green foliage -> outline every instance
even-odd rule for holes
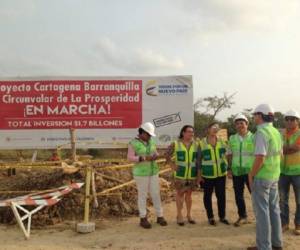
[[[207,127],[210,122],[215,121],[212,116],[213,115],[208,114],[204,114],[197,111],[194,111],[194,121],[195,133],[197,137],[201,137],[205,136]]]
[[[228,135],[229,136],[236,133],[234,123],[234,119],[235,115],[230,116],[228,119],[227,117],[227,121],[222,124],[224,126],[221,126],[225,129],[227,129]]]
[[[223,123],[223,128],[227,129],[228,133],[229,136],[236,133],[235,128],[234,119],[237,114],[233,115],[231,115],[228,119],[227,117],[227,121]],[[256,129],[256,127],[255,123],[253,119],[253,116],[251,112],[253,110],[249,109],[245,109],[242,113],[246,116],[249,122],[248,128],[251,132],[255,133]],[[284,128],[285,126],[284,115],[280,112],[275,112],[274,117],[274,123],[273,123],[276,128]]]
[[[104,150],[100,149],[90,148],[92,149],[88,149],[88,154],[93,156],[95,158],[99,158],[104,156]]]
[[[273,123],[275,127],[279,129],[281,128],[285,128],[285,123],[284,114],[283,114],[280,112],[275,112],[274,117],[274,123]]]
[[[215,121],[221,124],[222,125],[220,121],[216,119],[216,117],[219,113],[225,109],[229,108],[234,104],[233,100],[234,94],[229,95],[229,97],[225,92],[222,97],[215,96],[207,97],[198,99],[194,105],[194,124],[196,135],[196,136],[201,137],[205,136],[207,127],[210,123]]]

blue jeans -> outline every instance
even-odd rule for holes
[[[258,250],[272,250],[272,246],[275,247],[282,247],[282,232],[280,215],[279,200],[278,185],[278,181],[265,180],[259,179],[254,179],[252,190],[252,196],[253,206],[255,214],[256,220],[256,242]]]
[[[294,221],[295,225],[300,225],[300,175],[295,176],[281,175],[280,178],[279,182],[280,200],[281,217],[282,225],[288,225],[289,223],[289,203],[288,205],[289,200],[289,196],[290,184],[291,186],[292,184],[295,195],[296,205],[296,210],[295,217]]]

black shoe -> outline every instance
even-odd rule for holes
[[[226,225],[230,225],[230,224],[227,219],[223,218],[225,219],[220,219],[220,222]]]
[[[213,219],[215,218],[210,218],[212,219],[208,219],[210,220],[208,221],[210,225],[215,226],[217,225],[215,220]]]
[[[247,217],[239,217],[238,219],[234,224],[235,227],[238,227],[244,224],[248,224],[249,223],[247,219]]]
[[[180,226],[184,226],[185,224],[183,220],[179,220],[177,216],[177,224]]]
[[[148,221],[146,217],[142,218],[140,220],[140,226],[146,229],[150,229],[152,227],[150,223]]]
[[[167,226],[167,221],[163,218],[165,217],[158,217],[157,219],[157,223],[161,225],[162,226]]]
[[[196,221],[191,218],[192,217],[187,217],[187,220],[189,224],[196,224]]]
[[[282,250],[283,248],[282,247],[278,247],[272,246],[272,250]]]

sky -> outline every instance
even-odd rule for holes
[[[233,107],[219,115],[219,119],[224,119],[232,114],[236,114],[246,108],[253,108],[261,103],[270,103],[276,111],[285,112],[291,108],[300,110],[300,0],[294,0],[132,0],[6,0],[0,0],[0,77],[33,76],[125,76],[193,75],[194,101],[202,97],[236,93]]]

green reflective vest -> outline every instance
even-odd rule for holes
[[[178,179],[192,180],[197,178],[197,170],[196,166],[197,154],[198,147],[196,143],[197,142],[192,142],[192,143],[188,150],[182,141],[179,140],[174,142],[174,147],[175,163],[177,166],[177,171],[174,172],[174,177]]]
[[[227,165],[228,167],[226,156],[226,144],[222,140],[218,139],[215,147],[212,146],[208,143],[206,138],[205,138],[200,141],[201,155],[201,175],[206,178],[215,178],[219,177],[224,176],[227,174]]]
[[[268,144],[268,151],[262,166],[261,168],[256,175],[255,178],[259,179],[272,180],[278,180],[280,175],[280,164],[282,148],[282,143],[281,136],[278,130],[270,123],[263,126],[258,126],[256,134],[257,137],[258,133],[265,138],[265,139]]]
[[[281,173],[285,175],[300,175],[300,153],[299,151],[292,154],[285,154],[283,157],[281,168]],[[300,136],[300,130],[299,130],[290,136],[292,137],[287,138],[286,134],[283,135],[283,142],[285,146],[289,146],[295,144],[298,139]]]
[[[229,140],[229,146],[232,153],[232,162],[231,169],[234,176],[236,176],[247,175],[250,171],[252,167],[254,160],[254,138],[253,134],[249,131],[245,137],[241,141],[239,134],[232,135]]]
[[[133,175],[136,176],[150,176],[158,174],[159,170],[158,164],[154,161],[143,161],[135,164],[133,168]],[[130,143],[132,146],[137,156],[149,156],[153,155],[156,151],[156,147],[155,143],[153,139],[150,139],[148,143],[146,144],[142,141],[138,139],[133,139]]]

